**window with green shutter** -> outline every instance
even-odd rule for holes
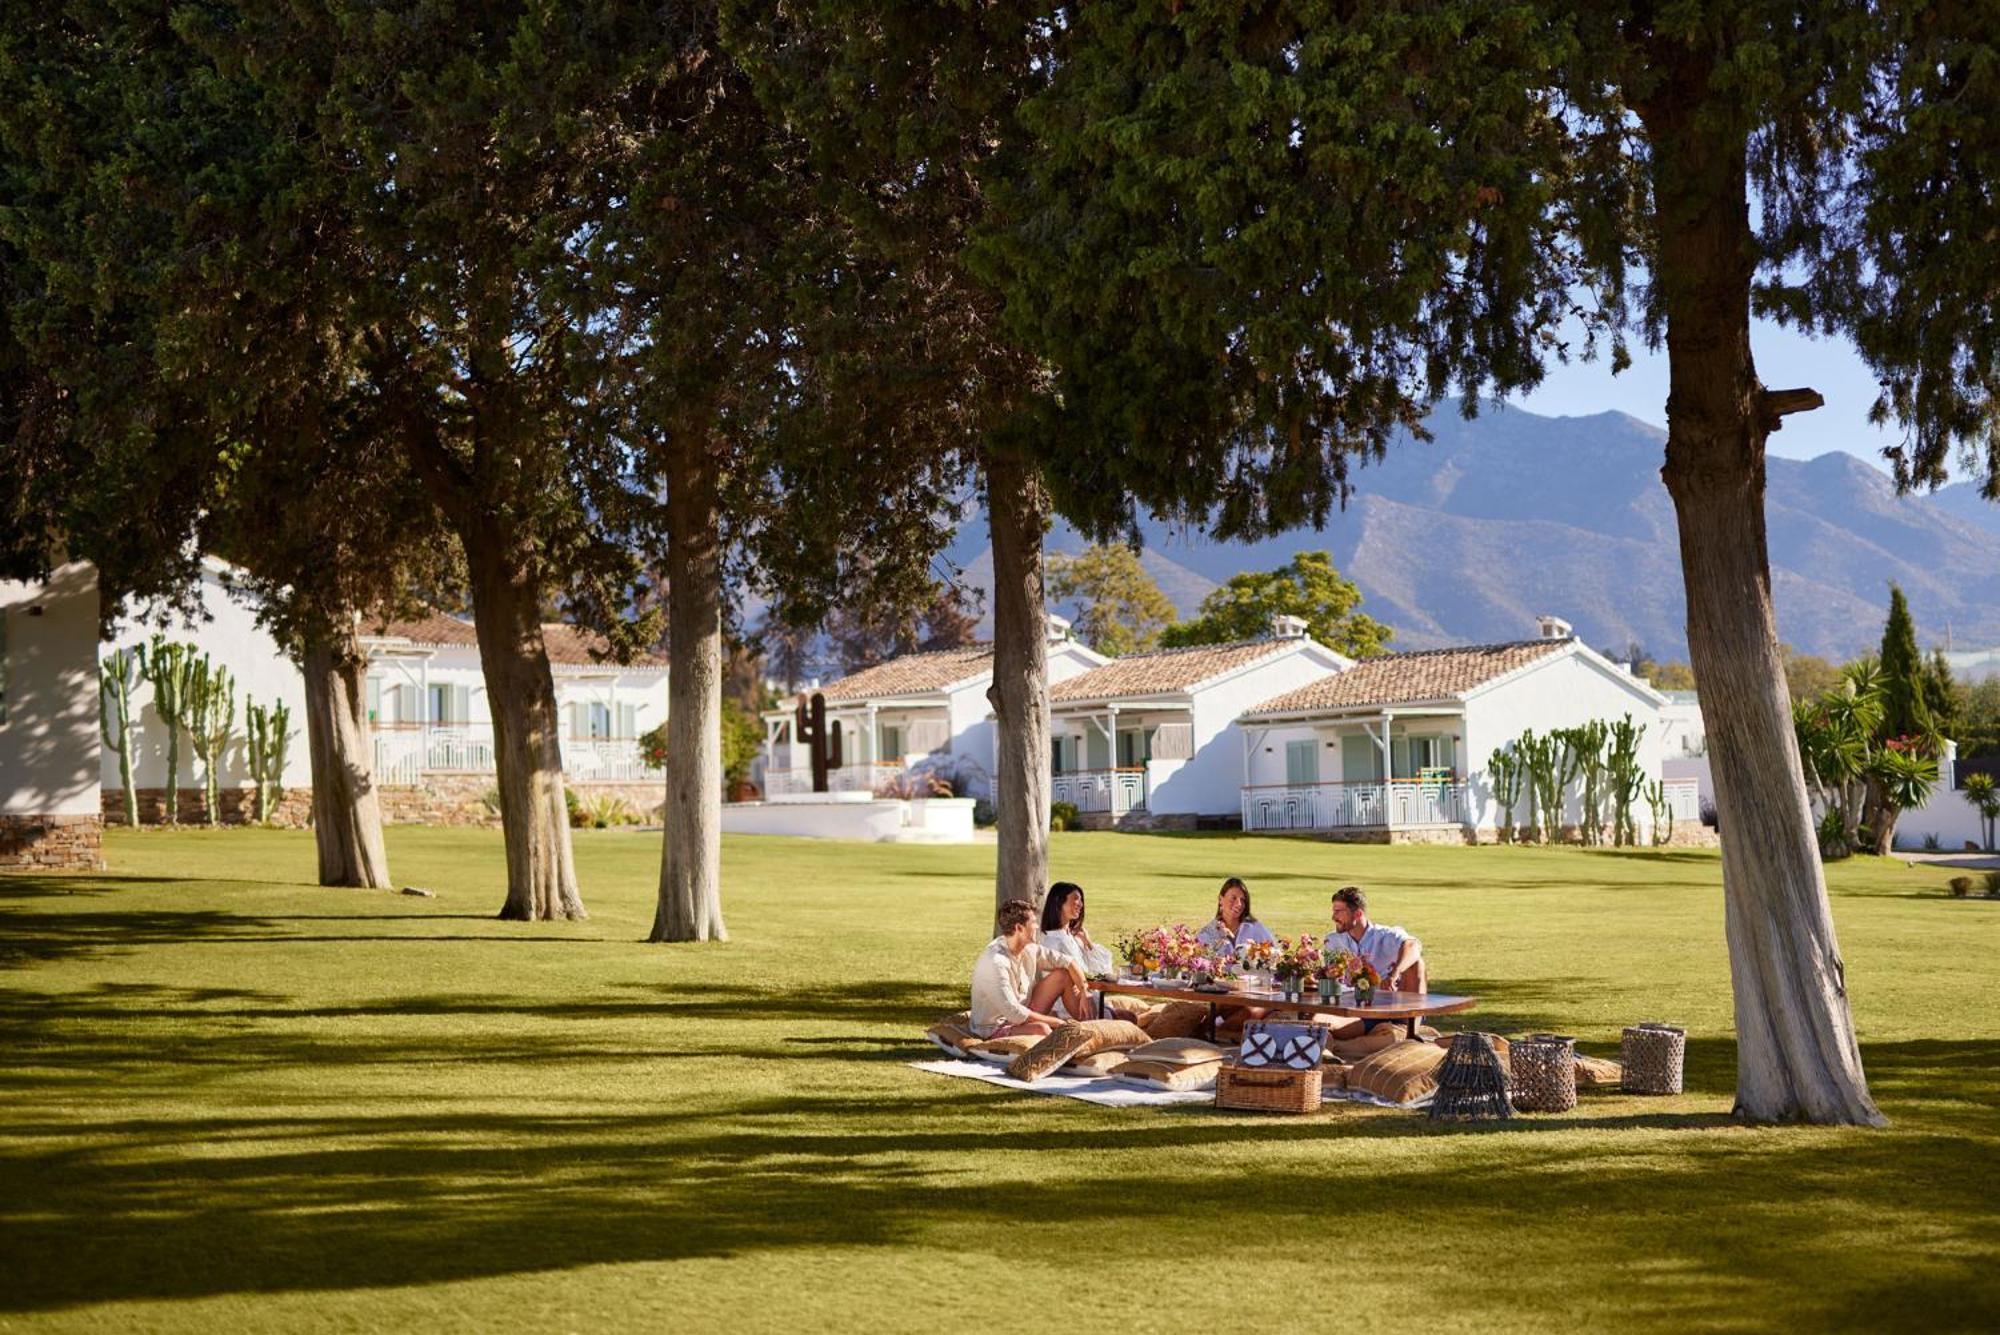
[[[1319,781],[1318,766],[1319,742],[1315,739],[1290,741],[1286,743],[1286,783],[1290,786],[1303,786],[1315,784]]]

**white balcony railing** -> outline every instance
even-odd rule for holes
[[[846,765],[828,769],[828,792],[876,792],[883,784],[902,776],[904,768],[894,760]],[[784,796],[814,792],[812,769],[808,766],[787,769],[767,768],[764,777],[766,796]]]
[[[391,786],[414,786],[426,774],[494,773],[497,767],[491,725],[389,725],[374,727],[374,761],[376,782]],[[564,738],[560,742],[564,775],[577,781],[646,781],[661,777],[662,771],[644,764],[636,738]]]
[[[1694,779],[1664,780],[1663,787],[1671,819],[1676,822],[1698,821],[1700,817],[1698,781]]]
[[[1334,782],[1300,785],[1264,785],[1244,787],[1241,791],[1242,818],[1244,831],[1403,827],[1464,824],[1468,810],[1464,785],[1456,782],[1398,780],[1386,782]]]
[[[1051,800],[1072,803],[1080,813],[1107,812],[1115,816],[1147,809],[1146,774],[1144,768],[1119,768],[1059,772],[1052,775]]]

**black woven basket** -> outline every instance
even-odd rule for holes
[[[1428,1111],[1431,1120],[1498,1120],[1512,1117],[1508,1066],[1495,1047],[1491,1035],[1475,1032],[1455,1034],[1439,1072],[1437,1089]]]

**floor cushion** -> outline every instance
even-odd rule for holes
[[[1045,1035],[1012,1035],[1007,1037],[978,1040],[966,1049],[966,1055],[976,1059],[999,1065],[1006,1065],[1044,1040]]]
[[[1128,1060],[1128,1051],[1120,1049],[1108,1049],[1075,1058],[1058,1073],[1064,1075],[1099,1077],[1108,1076]]]
[[[1105,1050],[1137,1047],[1149,1041],[1147,1033],[1131,1022],[1116,1020],[1092,1020],[1065,1024],[1009,1063],[1008,1072],[1014,1078],[1031,1083],[1048,1075],[1077,1058]]]
[[[1391,1104],[1403,1107],[1414,1106],[1429,1098],[1436,1091],[1438,1071],[1446,1056],[1445,1049],[1426,1042],[1404,1041],[1355,1062],[1346,1068],[1346,1087],[1348,1091],[1364,1093]]]
[[[1143,1026],[1150,1037],[1157,1039],[1193,1036],[1207,1024],[1209,1007],[1198,1002],[1174,1001],[1159,1008],[1143,1021]]]
[[[1180,1091],[1212,1089],[1222,1064],[1220,1060],[1192,1065],[1176,1065],[1128,1059],[1115,1073],[1117,1080],[1150,1088]]]
[[[1616,1088],[1622,1083],[1622,1068],[1619,1062],[1578,1053],[1575,1057],[1576,1082],[1579,1088]]]
[[[1227,1046],[1192,1037],[1156,1039],[1142,1046],[1130,1050],[1126,1055],[1130,1060],[1168,1065],[1199,1065],[1223,1059],[1231,1051]]]
[[[970,1045],[977,1045],[981,1040],[970,1029],[970,1012],[960,1012],[955,1015],[944,1017],[932,1024],[926,1032],[927,1039],[947,1053],[954,1056],[965,1056],[970,1050]]]

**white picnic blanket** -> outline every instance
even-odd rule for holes
[[[946,1076],[973,1079],[1023,1092],[1058,1095],[1108,1107],[1168,1106],[1182,1104],[1213,1104],[1214,1089],[1175,1091],[1153,1088],[1105,1077],[1049,1076],[1031,1084],[1009,1076],[1003,1067],[968,1059],[910,1062],[915,1069]]]
[[[1049,1076],[1030,1084],[1007,1075],[1004,1067],[971,1059],[949,1059],[909,1063],[912,1068],[945,1076],[973,1079],[1024,1092],[1064,1096],[1107,1107],[1173,1106],[1183,1104],[1213,1104],[1214,1089],[1173,1091],[1106,1077]],[[1328,1088],[1322,1095],[1322,1103],[1350,1102],[1406,1111],[1425,1108],[1431,1100],[1428,1096],[1409,1106],[1396,1105],[1366,1093]]]

